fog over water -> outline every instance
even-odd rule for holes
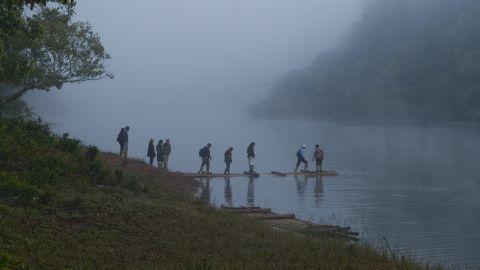
[[[112,57],[109,68],[115,73],[115,79],[90,82],[79,85],[67,85],[60,91],[31,95],[29,99],[38,114],[47,121],[54,123],[53,127],[58,133],[67,132],[89,144],[94,144],[107,151],[117,151],[116,135],[121,127],[130,125],[130,154],[145,159],[148,138],[171,138],[173,150],[170,165],[173,170],[196,171],[199,166],[198,149],[208,142],[212,143],[213,171],[223,170],[223,153],[230,144],[235,148],[232,172],[240,172],[246,169],[245,151],[249,141],[257,142],[257,170],[262,171],[292,171],[295,160],[295,152],[299,145],[306,143],[309,158],[314,144],[320,143],[326,152],[325,168],[339,171],[338,178],[308,179],[263,177],[253,181],[247,178],[211,180],[207,190],[211,203],[241,205],[252,204],[271,208],[280,212],[295,212],[299,217],[317,220],[327,220],[334,215],[342,222],[348,220],[354,228],[377,239],[384,235],[396,246],[412,246],[422,259],[447,258],[449,263],[480,266],[480,231],[478,226],[480,218],[479,150],[480,134],[476,128],[454,127],[374,126],[327,122],[254,120],[245,118],[246,108],[265,96],[276,79],[288,71],[306,66],[321,52],[335,47],[362,14],[363,0],[195,0],[148,1],[106,0],[79,0],[77,7],[77,19],[89,21],[102,38],[105,47]]]

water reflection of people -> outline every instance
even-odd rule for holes
[[[255,205],[254,200],[254,182],[255,178],[252,174],[250,177],[249,175],[249,180],[247,190],[247,206],[252,207],[256,206]]]
[[[317,174],[316,177],[315,189],[314,191],[315,203],[318,204],[323,198],[323,185],[322,176],[319,174]]]
[[[207,177],[203,182],[202,180],[202,189],[201,200],[205,201],[206,202],[210,202],[210,193],[211,195],[210,186],[210,182],[211,178]]]
[[[230,177],[225,177],[225,187],[224,192],[225,202],[227,206],[233,206],[232,196],[232,192],[230,180]]]
[[[296,180],[297,191],[297,195],[300,199],[301,197],[301,201],[304,201],[305,190],[307,183],[307,176],[304,176],[302,181],[298,175],[294,175],[294,176]]]

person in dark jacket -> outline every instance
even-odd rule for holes
[[[210,174],[210,160],[212,159],[211,156],[211,152],[210,150],[212,145],[209,142],[207,145],[200,150],[199,154],[202,160],[201,166],[199,171],[198,172],[199,174],[203,173],[203,168],[206,167],[206,170],[207,174]]]
[[[123,156],[124,160],[127,160],[128,156],[129,141],[129,137],[128,133],[130,129],[128,125],[127,127],[125,127],[122,138],[123,142]]]
[[[253,142],[248,146],[247,151],[247,155],[249,168],[249,172],[251,173],[255,173],[254,168],[255,150],[254,152],[255,142]]]
[[[322,171],[322,167],[324,156],[324,152],[320,147],[318,144],[315,147],[315,149],[312,161],[312,163],[315,159],[316,163],[316,171],[317,173],[321,173]]]
[[[170,140],[168,139],[165,140],[167,141],[163,144],[162,148],[163,160],[163,166],[166,171],[168,171],[168,166],[169,156],[171,152],[171,147]]]
[[[230,174],[230,167],[233,162],[233,159],[232,152],[234,148],[233,147],[229,147],[226,151],[224,155],[226,166],[224,173],[225,175]]]
[[[153,163],[153,162],[156,156],[154,141],[154,139],[150,139],[148,147],[147,155],[149,158],[149,163],[152,167]]]
[[[120,147],[120,156],[123,157],[124,143],[124,136],[125,128],[121,128],[121,129],[117,137],[117,142],[119,143]]]
[[[156,147],[157,161],[158,168],[163,168],[163,140],[159,139],[158,143]]]

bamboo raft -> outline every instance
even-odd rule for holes
[[[238,173],[230,174],[220,174],[218,173],[202,174],[190,172],[183,172],[177,171],[177,173],[188,177],[203,178],[214,178],[237,177],[252,177],[252,176],[256,178],[262,175],[269,175],[282,177],[291,176],[303,176],[307,177],[324,176],[336,176],[339,174],[334,171],[323,171],[319,173],[314,171],[302,170],[299,172],[293,172],[283,173],[285,172],[274,171],[262,173],[256,173],[252,175],[251,173],[245,172],[242,174]]]
[[[271,225],[276,229],[288,231],[292,231],[305,234],[317,236],[326,235],[350,241],[359,241],[359,233],[352,231],[350,227],[343,227],[339,226],[318,224],[296,218],[294,214],[278,214],[271,211],[273,210],[269,208],[251,207],[230,207],[221,205],[221,208],[226,211],[248,217],[257,220],[263,220]]]

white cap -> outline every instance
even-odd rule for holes
[[[306,147],[305,143],[303,146],[302,144],[302,148],[306,148]]]

